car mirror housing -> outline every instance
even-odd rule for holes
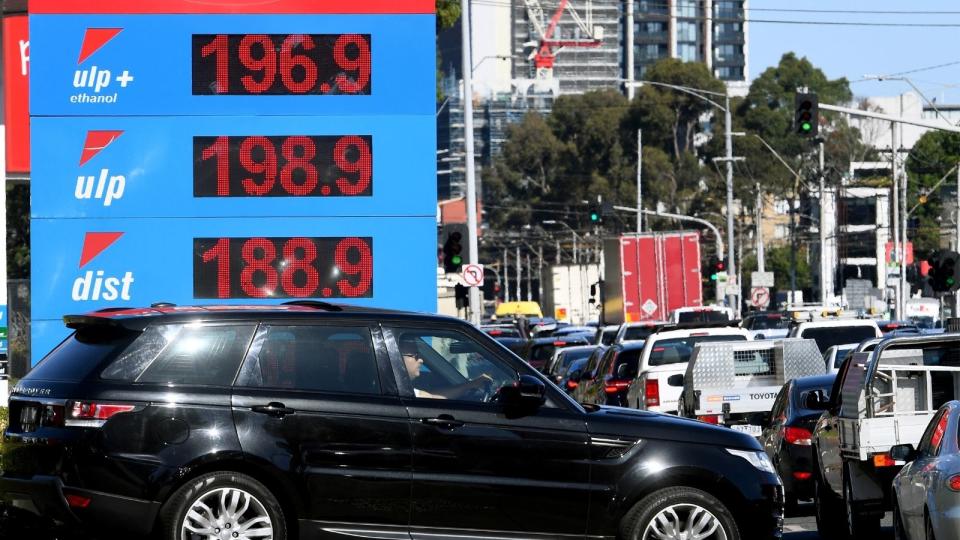
[[[916,451],[912,444],[899,444],[891,447],[890,454],[891,458],[896,461],[902,461],[906,462],[913,461],[916,457]]]
[[[530,375],[521,375],[518,381],[507,383],[498,390],[499,400],[505,407],[530,408],[535,408],[544,404],[546,399],[546,387],[542,381],[538,378]]]

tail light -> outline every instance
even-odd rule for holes
[[[785,441],[790,444],[805,446],[811,446],[812,442],[812,434],[809,430],[802,428],[788,426],[784,428],[783,436]]]
[[[656,379],[648,379],[645,383],[645,405],[649,407],[652,406],[660,406],[659,385],[659,381]]]
[[[697,416],[697,420],[707,423],[717,425],[719,424],[719,415],[704,415],[702,416]]]
[[[960,491],[960,474],[954,475],[948,478],[947,483],[948,488],[952,491],[956,492]]]
[[[874,467],[888,467],[895,466],[896,462],[887,454],[878,454],[873,456],[873,461]]]
[[[621,391],[626,390],[629,388],[632,382],[631,380],[609,380],[605,385],[604,389],[607,394],[615,394]]]
[[[793,473],[793,477],[798,480],[808,480],[812,477],[812,473],[810,472],[806,472],[796,471],[794,472]]]
[[[73,494],[66,494],[65,498],[69,506],[73,508],[87,508],[91,502],[91,498]]]
[[[561,341],[557,340],[559,341],[554,341],[553,344],[556,347],[563,347],[567,345],[567,342],[565,341]]]
[[[568,390],[572,390],[578,387],[578,382],[571,380],[567,380],[566,385],[566,386]]]
[[[78,401],[72,401],[67,404],[67,414],[64,425],[68,427],[102,427],[108,419],[117,414],[133,411],[137,406],[129,404],[108,404],[92,402]]]

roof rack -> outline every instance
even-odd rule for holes
[[[677,323],[673,323],[667,324],[655,329],[653,332],[654,334],[662,332],[675,330],[698,329],[720,328],[735,327],[739,327],[741,323],[740,319],[725,321]]]
[[[296,300],[285,302],[281,305],[299,306],[304,307],[310,307],[327,311],[337,312],[344,311],[341,306],[322,301],[314,300]]]

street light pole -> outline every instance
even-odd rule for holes
[[[465,143],[465,158],[468,241],[469,264],[477,264],[479,261],[477,233],[477,210],[475,168],[474,145],[472,68],[470,0],[461,0],[462,59]],[[480,324],[483,307],[479,287],[469,287],[469,321],[476,325]]]
[[[727,219],[728,253],[727,270],[729,276],[736,276],[734,240],[733,194],[733,161],[732,138],[732,117],[730,107],[729,90],[725,90],[724,96],[725,100],[725,137],[726,163]],[[737,294],[728,295],[728,305],[739,315],[740,307]]]

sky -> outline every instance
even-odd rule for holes
[[[865,75],[904,74],[930,99],[936,98],[937,103],[960,104],[960,1],[947,0],[749,0],[749,75],[752,80],[769,67],[776,66],[783,53],[793,51],[799,56],[805,56],[831,79],[846,77],[855,96],[862,97],[894,96],[912,89],[905,81],[861,81]],[[779,24],[760,22],[764,20],[858,23],[856,26],[813,24]],[[906,27],[905,24],[954,25],[941,27]],[[833,13],[820,13],[777,10],[825,10]],[[900,26],[863,26],[862,23],[889,24]],[[924,69],[943,64],[953,65],[931,69]],[[862,13],[835,13],[841,11],[862,11]]]

